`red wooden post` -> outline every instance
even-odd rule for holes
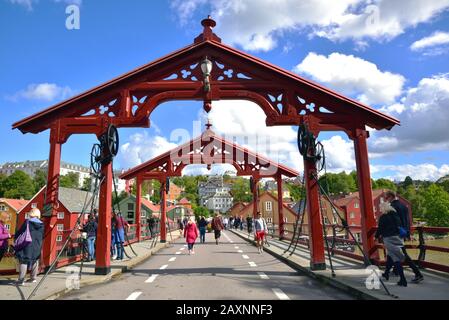
[[[375,260],[379,258],[378,252],[375,248],[374,229],[376,226],[376,222],[373,205],[372,191],[367,144],[368,132],[363,129],[356,129],[353,134],[355,154],[360,202],[361,215],[362,235],[363,248],[365,252],[371,260]]]
[[[57,228],[55,227],[57,222],[57,210],[60,169],[61,153],[61,145],[56,128],[52,128],[50,134],[50,147],[46,193],[46,200],[43,206],[51,205],[50,215],[45,220],[45,232],[46,236],[43,242],[43,257],[42,262],[46,272],[56,257],[56,250]]]
[[[280,239],[282,239],[284,235],[284,223],[283,206],[283,202],[282,183],[282,176],[280,173],[277,177],[277,182],[278,200],[278,204],[279,232]]]
[[[304,160],[304,170],[307,195],[307,204],[308,224],[311,260],[310,263],[310,268],[313,270],[326,270],[325,255],[323,233],[322,221],[321,219],[319,199],[319,187],[314,177],[317,175],[315,162]]]
[[[259,178],[254,176],[253,177],[253,183],[254,181],[253,188],[253,203],[254,201],[253,209],[253,219],[256,219],[257,215],[257,212],[259,212],[259,199],[258,195],[259,183]]]
[[[166,183],[165,179],[161,179],[161,189],[160,210],[160,218],[161,216],[160,223],[160,240],[161,244],[166,242]]]
[[[96,250],[96,257],[95,274],[100,275],[106,275],[110,273],[110,261],[111,239],[111,230],[112,188],[112,162],[102,165],[102,173],[105,177],[100,187],[99,206],[99,217],[97,233]]]
[[[140,242],[141,238],[141,189],[142,179],[138,176],[137,175],[136,182],[136,199],[135,210],[136,236],[138,241]]]

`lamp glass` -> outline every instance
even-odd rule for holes
[[[209,76],[212,70],[212,62],[206,57],[201,63],[201,69],[202,71],[204,76]]]

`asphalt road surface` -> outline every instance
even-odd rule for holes
[[[195,246],[195,254],[188,256],[188,250],[183,238],[178,239],[170,248],[163,249],[130,271],[115,279],[103,284],[88,286],[72,292],[60,298],[66,300],[137,300],[269,300],[302,300],[353,299],[350,296],[299,273],[267,253],[258,254],[257,248],[229,232],[223,232],[219,246],[215,242],[213,233],[206,233],[206,243],[202,245],[198,242]]]

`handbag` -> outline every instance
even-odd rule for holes
[[[15,239],[14,244],[14,249],[16,252],[19,251],[23,250],[26,247],[32,242],[32,239],[31,234],[29,228],[29,223],[27,220],[26,225],[27,223],[25,231],[23,232]]]

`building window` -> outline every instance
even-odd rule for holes
[[[355,218],[355,213],[351,212],[350,214],[350,218],[353,219]]]
[[[62,242],[62,237],[63,236],[59,235],[57,237],[57,242]]]
[[[6,211],[6,206],[4,205],[0,205],[0,211]]]
[[[10,231],[10,225],[8,224],[6,224],[5,227],[6,230]]]
[[[37,208],[37,203],[32,203],[31,206],[31,208]]]
[[[267,223],[272,223],[272,218],[267,218]]]
[[[128,209],[129,211],[133,211],[134,209],[134,203],[128,203]]]
[[[58,232],[62,232],[64,229],[64,225],[62,224],[58,224],[57,226],[57,230]]]
[[[272,211],[272,202],[270,201],[266,201],[265,203],[265,207],[266,211]]]
[[[64,219],[64,212],[58,212],[57,217],[59,219]]]
[[[128,221],[130,218],[132,220],[134,217],[134,212],[132,211],[128,211],[127,216]]]
[[[288,222],[288,218],[286,217],[283,218],[285,224],[286,223]]]
[[[354,208],[359,208],[359,203],[357,202],[354,203]]]

